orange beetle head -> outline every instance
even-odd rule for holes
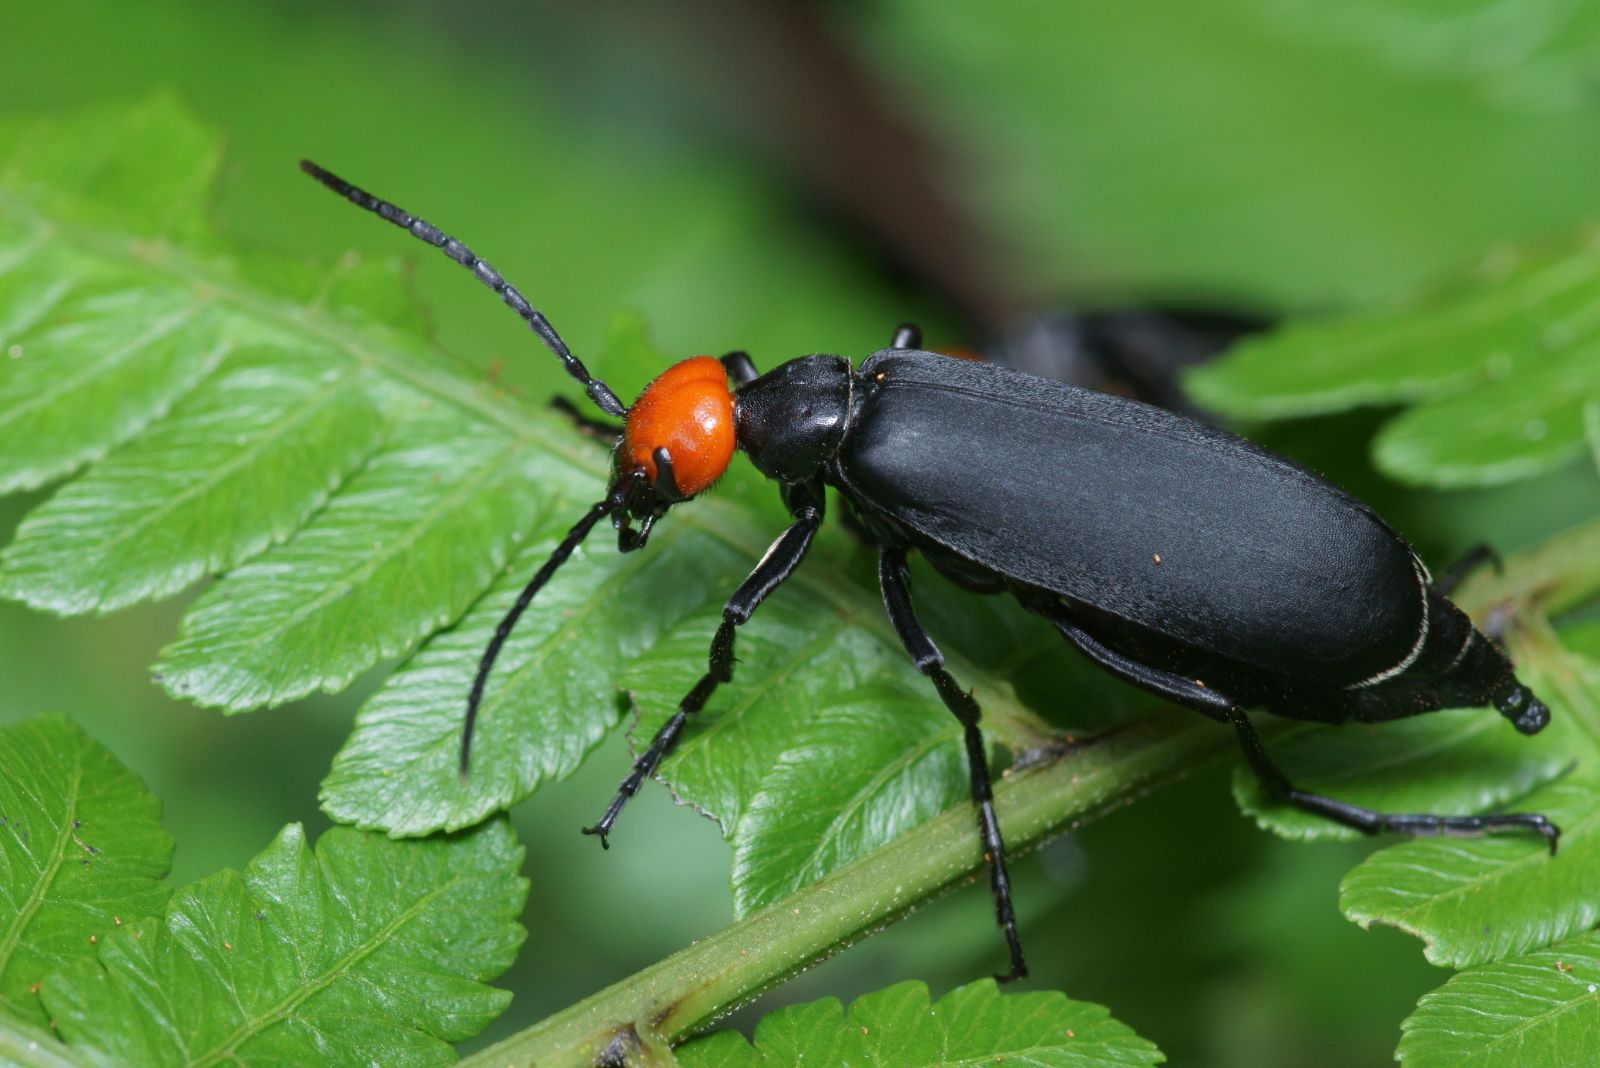
[[[710,356],[696,356],[676,363],[650,383],[627,413],[623,440],[615,456],[617,474],[642,469],[648,482],[670,503],[699,495],[722,476],[735,449],[734,403],[723,364]],[[670,480],[663,479],[656,459],[664,453],[670,468]]]

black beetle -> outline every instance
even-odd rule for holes
[[[945,670],[940,652],[916,616],[907,577],[907,552],[916,549],[946,578],[972,591],[1010,594],[1096,664],[1121,679],[1234,727],[1249,764],[1269,791],[1287,803],[1367,832],[1475,835],[1502,828],[1527,828],[1543,835],[1554,852],[1560,829],[1533,813],[1457,816],[1380,813],[1300,790],[1272,763],[1245,709],[1328,723],[1387,721],[1448,707],[1492,704],[1524,734],[1547,725],[1549,709],[1518,681],[1507,658],[1446,597],[1464,570],[1486,554],[1478,551],[1436,583],[1408,544],[1371,510],[1327,481],[1247,440],[1159,408],[990,365],[919,351],[920,332],[908,324],[857,369],[841,356],[806,355],[760,376],[746,353],[690,358],[666,370],[629,409],[573,355],[546,319],[489,265],[433,226],[304,160],[301,168],[326,186],[440,249],[501,296],[551,349],[605,415],[626,418],[621,427],[565,409],[580,427],[614,442],[611,482],[521,593],[485,651],[470,693],[461,746],[461,774],[468,768],[473,723],[488,674],[507,635],[537,592],[600,521],[610,517],[623,553],[642,548],[662,514],[713,484],[738,448],[779,487],[793,520],[726,604],[704,674],[637,760],[593,833],[605,840],[624,805],[677,742],[686,722],[733,673],[735,630],[798,567],[823,519],[826,485],[839,492],[876,549],[883,602],[899,639],[964,729],[973,799],[1013,978],[1025,975],[975,699]]]

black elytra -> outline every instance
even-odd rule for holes
[[[704,674],[636,760],[601,821],[584,831],[605,841],[623,807],[676,744],[687,722],[734,673],[735,632],[800,564],[824,516],[827,486],[842,498],[878,553],[881,594],[891,624],[916,666],[962,725],[982,848],[1011,961],[1005,980],[1027,975],[1016,927],[1002,834],[994,808],[978,703],[952,676],[915,610],[905,563],[917,551],[946,579],[972,591],[1011,595],[1023,609],[1042,616],[1078,651],[1118,678],[1233,727],[1249,765],[1276,799],[1366,832],[1472,836],[1509,828],[1536,831],[1555,852],[1560,829],[1534,812],[1460,816],[1381,813],[1301,790],[1272,762],[1245,709],[1325,723],[1382,722],[1448,707],[1493,705],[1525,735],[1543,729],[1550,712],[1517,678],[1506,656],[1447,598],[1464,569],[1487,555],[1479,549],[1436,583],[1405,540],[1367,507],[1324,479],[1246,440],[1163,409],[1003,368],[920,351],[920,331],[904,324],[890,345],[854,367],[844,356],[807,355],[760,374],[744,352],[722,357],[731,388],[735,443],[762,473],[776,482],[793,520],[726,603]],[[465,775],[475,719],[495,657],[530,601],[596,525],[609,517],[623,553],[643,548],[666,510],[682,501],[668,449],[656,447],[649,467],[622,456],[622,428],[560,404],[583,431],[617,441],[607,494],[588,509],[521,593],[485,651],[469,695],[460,753]],[[590,375],[539,311],[459,241],[307,161],[302,169],[333,190],[446,252],[518,312],[607,417],[628,414],[607,386]]]

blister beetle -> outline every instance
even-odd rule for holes
[[[1560,829],[1539,813],[1456,816],[1381,813],[1297,789],[1271,760],[1245,709],[1334,724],[1397,719],[1447,707],[1492,704],[1525,735],[1545,727],[1550,712],[1516,677],[1509,661],[1448,599],[1460,568],[1436,583],[1408,544],[1369,508],[1318,476],[1246,440],[1166,410],[994,366],[919,351],[920,333],[908,324],[857,368],[841,355],[806,355],[760,375],[746,353],[693,357],[667,368],[628,408],[574,356],[544,316],[484,260],[430,224],[304,160],[301,168],[329,188],[445,252],[520,315],[613,424],[568,411],[580,426],[613,441],[610,483],[528,583],[488,644],[468,696],[459,763],[466,775],[474,721],[488,676],[504,641],[534,597],[595,527],[609,517],[623,552],[641,549],[666,511],[708,489],[740,449],[778,487],[793,520],[729,599],[711,644],[707,671],[637,758],[600,822],[584,831],[605,841],[626,802],[672,749],[688,721],[734,673],[735,632],[800,564],[824,517],[826,486],[843,498],[876,550],[882,599],[896,635],[963,728],[972,796],[1013,980],[1025,974],[976,701],[946,670],[938,648],[915,614],[907,572],[907,553],[919,551],[942,576],[971,591],[1010,594],[1089,659],[1118,678],[1233,727],[1249,764],[1271,794],[1294,806],[1369,833],[1474,835],[1511,827],[1536,831],[1555,849]]]

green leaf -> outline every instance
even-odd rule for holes
[[[1226,358],[1192,372],[1186,384],[1199,403],[1235,417],[1273,419],[1343,410],[1357,405],[1402,403],[1416,406],[1383,427],[1374,444],[1374,459],[1388,475],[1414,484],[1453,487],[1499,484],[1547,471],[1571,461],[1584,450],[1584,411],[1600,401],[1600,284],[1600,240],[1587,231],[1561,249],[1537,255],[1500,254],[1462,290],[1407,307],[1297,324],[1235,347]]]
[[[1574,654],[1586,660],[1600,671],[1600,616],[1564,627],[1560,631],[1560,642]]]
[[[686,1043],[675,1052],[683,1068],[746,1068],[850,1065],[862,1068],[952,1068],[983,1064],[1018,1064],[1052,1068],[1091,1068],[1157,1064],[1165,1060],[1156,1047],[1116,1020],[1100,1005],[1074,1001],[1058,992],[1000,994],[992,979],[957,988],[933,1004],[925,983],[905,982],[855,1000],[848,1011],[834,998],[782,1009],[764,1018],[756,1029],[753,1046],[737,1033],[725,1031]]]
[[[896,3],[857,20],[883,77],[898,79],[907,108],[924,115],[974,163],[961,174],[961,193],[1004,244],[1004,269],[1036,293],[1067,293],[1139,303],[1164,298],[1234,301],[1274,310],[1368,303],[1440,275],[1509,237],[1557,233],[1595,215],[1587,177],[1600,167],[1600,145],[1587,136],[1600,115],[1591,82],[1596,33],[1590,8],[1540,0],[1513,3],[1370,0],[1332,4],[1309,0],[1148,0],[1141,4],[1057,5],[1001,0],[981,5]]]
[[[453,1062],[450,1044],[473,1035],[503,1010],[510,996],[483,984],[508,967],[525,934],[516,922],[528,885],[517,873],[523,854],[506,822],[498,821],[456,838],[404,843],[341,827],[328,832],[311,851],[299,826],[292,823],[241,873],[226,870],[177,892],[163,916],[125,927],[102,944],[98,958],[76,962],[45,981],[43,998],[68,1044],[97,1064],[184,1065],[246,1064],[417,1065]]]
[[[797,726],[787,746],[765,776],[733,834],[736,910],[742,916],[778,899],[882,845],[946,809],[967,800],[966,759],[960,723],[924,692],[869,686],[831,697],[842,703],[817,706],[812,719]]]
[[[699,532],[679,538],[657,536],[648,551],[624,556],[604,545],[579,551],[543,592],[504,646],[486,690],[474,737],[472,773],[464,784],[457,769],[466,696],[489,639],[521,589],[586,505],[579,498],[553,501],[545,527],[459,625],[437,636],[401,667],[361,709],[353,735],[338,755],[321,791],[324,809],[337,819],[403,836],[467,826],[528,796],[543,783],[569,776],[619,718],[617,667],[717,596],[716,578],[738,568],[738,557],[724,544]]]
[[[1394,813],[1426,812],[1455,815],[1489,812],[1523,797],[1571,768],[1577,738],[1568,719],[1558,712],[1549,728],[1532,738],[1517,733],[1493,709],[1457,709],[1376,725],[1352,724],[1337,728],[1309,726],[1268,745],[1274,759],[1299,788],[1383,812]],[[1358,839],[1362,832],[1272,800],[1247,766],[1235,768],[1232,790],[1241,808],[1261,826],[1289,839]]]
[[[49,214],[72,218],[98,228],[122,231],[148,238],[176,237],[191,241],[204,239],[208,231],[203,215],[195,210],[213,185],[223,156],[219,139],[170,94],[159,93],[133,105],[111,104],[88,109],[64,119],[8,118],[0,128],[0,183],[29,205]],[[148,248],[147,255],[159,255],[157,248]]]
[[[35,488],[74,471],[145,428],[217,366],[227,350],[216,311],[186,287],[123,280],[79,285],[39,322],[6,337],[0,368],[0,493]],[[9,270],[38,269],[41,264],[15,260]]]
[[[66,613],[109,608],[175,592],[206,572],[221,574],[190,606],[156,669],[168,692],[235,713],[341,687],[386,659],[411,657],[370,702],[322,791],[330,813],[399,836],[468,826],[572,771],[619,717],[618,684],[637,687],[646,730],[661,720],[697,679],[721,604],[784,523],[769,485],[746,471],[660,525],[647,554],[621,559],[598,539],[540,596],[490,680],[472,776],[464,785],[454,771],[464,699],[485,643],[528,574],[584,506],[602,494],[609,467],[604,452],[549,412],[530,410],[481,382],[462,378],[425,342],[394,272],[351,261],[317,271],[270,255],[232,254],[174,207],[197,202],[190,184],[155,191],[127,216],[95,205],[125,195],[148,139],[162,151],[211,136],[179,108],[151,104],[120,139],[104,114],[19,128],[15,143],[31,147],[0,171],[0,326],[22,355],[0,361],[0,394],[25,409],[58,383],[61,366],[97,366],[174,315],[195,315],[215,337],[174,339],[170,350],[128,352],[125,366],[147,386],[108,382],[104,395],[60,399],[55,438],[34,428],[12,485],[35,484],[107,455],[28,518],[0,566],[0,592]],[[797,576],[741,635],[741,670],[666,770],[681,794],[734,829],[813,712],[860,707],[868,684],[899,695],[882,713],[948,732],[936,699],[889,629],[860,548],[835,530],[819,538],[811,568]],[[898,805],[863,758],[811,784],[791,758],[769,797],[797,791],[840,818],[805,875],[841,864],[961,795],[966,775],[951,759],[926,757],[920,737],[900,735],[904,750],[875,749],[912,795]],[[978,691],[992,739],[1014,748],[1042,743],[1050,735],[1004,684],[955,654],[957,677]],[[635,316],[616,320],[599,358],[620,378],[644,379],[663,365]],[[797,880],[752,835],[739,840],[753,874],[740,901],[766,900]],[[94,164],[56,158],[50,145],[62,138],[94,143]],[[793,835],[769,800],[761,832]],[[956,627],[954,648],[973,643],[981,622]],[[208,175],[215,168],[199,158],[171,174]],[[308,184],[307,201],[346,211]],[[82,406],[106,410],[98,421],[81,419]]]
[[[1543,950],[1461,972],[1421,999],[1415,1012],[1403,1022],[1397,1059],[1409,1068],[1497,1068],[1504,1065],[1559,1066],[1589,1063],[1600,1044],[1600,934],[1592,932],[1567,939]]]
[[[728,833],[736,829],[794,736],[825,706],[847,703],[853,691],[896,677],[905,658],[903,651],[890,648],[861,627],[861,620],[842,615],[808,587],[791,583],[764,603],[756,620],[738,631],[734,680],[722,686],[688,727],[660,771],[677,796],[717,819]],[[635,749],[643,748],[705,671],[710,640],[721,618],[718,604],[686,621],[632,664],[623,678],[640,716],[634,734]]]
[[[1499,836],[1472,840],[1451,838],[1408,841],[1382,849],[1352,870],[1341,883],[1340,909],[1364,928],[1376,922],[1394,926],[1422,938],[1426,957],[1435,964],[1464,968],[1542,946],[1600,922],[1600,904],[1592,890],[1600,881],[1600,783],[1588,778],[1554,784],[1525,798],[1516,808],[1548,814],[1563,831],[1559,851],[1553,858],[1536,836]]]
[[[538,476],[522,445],[508,434],[463,423],[458,412],[430,408],[398,423],[389,443],[289,542],[238,568],[195,602],[185,617],[179,638],[165,649],[157,668],[169,693],[234,712],[285,702],[319,689],[335,692],[381,659],[405,654],[434,630],[460,616],[505,562],[514,531],[531,526],[537,505],[527,486]]]
[[[815,589],[793,580],[763,605],[758,621],[739,629],[736,674],[691,722],[659,772],[678,799],[715,818],[736,849],[733,877],[736,910],[740,916],[862,855],[967,796],[964,752],[952,741],[955,722],[891,635],[881,632],[881,607],[872,600],[829,604]],[[707,651],[721,613],[719,603],[694,616],[632,663],[624,679],[640,715],[634,734],[636,750],[658,729],[705,670]],[[1005,731],[1013,699],[1008,688],[979,685],[977,693],[991,738]],[[964,684],[971,676],[955,664],[951,669]]]
[[[0,1014],[41,1024],[47,1019],[37,997],[39,983],[52,970],[93,952],[93,946],[125,922],[158,911],[170,892],[163,879],[170,866],[173,842],[159,824],[160,805],[134,774],[68,719],[51,715],[0,728]]]
[[[1600,468],[1600,402],[1588,404],[1584,410],[1585,426],[1585,435],[1596,466]]]
[[[206,573],[222,571],[287,538],[319,508],[376,444],[383,427],[347,362],[326,352],[292,353],[272,348],[241,353],[180,403],[170,417],[66,487],[28,517],[0,559],[0,594],[66,614],[119,608],[147,598],[170,595]]]
[[[88,1061],[63,1044],[54,1032],[46,1028],[25,1023],[0,1013],[0,1063],[19,1068],[85,1068]]]
[[[1590,339],[1581,345],[1542,357],[1519,369],[1514,379],[1495,388],[1481,388],[1414,408],[1387,423],[1373,442],[1374,457],[1381,470],[1404,482],[1450,488],[1503,483],[1536,475],[1565,465],[1584,452],[1584,410],[1600,398],[1600,339]]]
[[[1563,831],[1557,856],[1549,857],[1541,841],[1531,836],[1498,836],[1478,840],[1434,839],[1405,842],[1376,852],[1348,874],[1341,884],[1341,909],[1362,927],[1383,922],[1422,937],[1427,958],[1437,964],[1466,967],[1534,949],[1594,925],[1600,918],[1600,904],[1592,890],[1600,881],[1600,669],[1563,649],[1546,630],[1512,630],[1512,654],[1530,687],[1551,705],[1553,718],[1569,724],[1567,750],[1578,766],[1573,774],[1518,801],[1516,810],[1547,813]]]

